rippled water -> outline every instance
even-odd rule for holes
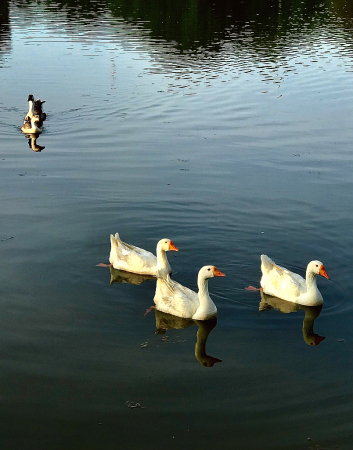
[[[1,205],[0,250],[1,276],[1,412],[3,448],[10,449],[102,449],[211,448],[253,450],[352,449],[352,332],[351,273],[353,212],[352,140],[353,4],[347,1],[194,2],[56,1],[12,1],[0,5],[0,123],[2,130],[0,165]],[[109,260],[109,234],[118,231],[124,240],[153,252],[159,238],[170,237],[180,250],[178,254],[168,254],[175,280],[195,290],[198,268],[214,263],[227,277],[210,280],[209,289],[218,309],[218,322],[207,325],[144,312],[152,305],[156,282],[95,266]],[[259,286],[261,252],[303,275],[308,261],[319,258],[324,263],[331,280],[317,279],[325,303],[322,310],[292,307],[244,289],[247,285]],[[28,93],[46,100],[47,121],[37,142],[31,142],[19,131],[26,111]]]

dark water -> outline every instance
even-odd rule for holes
[[[1,439],[3,449],[186,449],[272,450],[353,449],[352,328],[352,218],[353,3],[346,1],[132,1],[13,1],[0,3],[0,123],[2,127],[0,165],[1,207],[0,247],[1,313],[0,317]],[[95,265],[109,260],[109,234],[117,232],[128,242],[153,252],[159,238],[170,237],[181,252],[169,256],[175,280],[195,290],[198,268],[214,263],[227,277],[210,280],[210,292],[218,308],[218,321],[210,326],[143,313],[153,302],[155,281],[134,278],[131,285],[123,275]],[[317,280],[325,302],[322,310],[289,308],[243,289],[250,284],[259,286],[261,252],[303,275],[308,261],[318,259],[324,263],[331,280]],[[20,130],[30,93],[44,100],[48,119],[36,145],[46,148],[34,152]]]

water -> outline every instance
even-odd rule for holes
[[[8,449],[99,449],[214,448],[248,450],[298,450],[314,448],[350,450],[352,446],[352,320],[351,293],[352,205],[352,28],[353,6],[350,2],[205,2],[201,5],[193,2],[56,1],[13,1],[2,2],[0,32],[0,122],[2,129],[0,164],[1,204],[0,254],[1,268],[1,399],[2,447]],[[159,238],[170,237],[181,251],[169,256],[175,280],[195,290],[198,268],[214,263],[227,277],[210,280],[209,289],[218,309],[218,321],[209,328],[143,313],[153,304],[155,281],[134,279],[132,284],[96,264],[109,260],[109,234],[118,231],[124,240],[153,252]],[[324,263],[331,280],[317,279],[324,301],[323,311],[290,308],[261,298],[260,293],[245,291],[247,285],[259,286],[261,252],[303,276],[308,261],[319,258]],[[43,98],[48,116],[43,132],[36,143],[45,149],[34,152],[19,129],[27,108],[27,95]],[[210,358],[223,360],[207,368]],[[326,338],[315,346],[315,335]]]

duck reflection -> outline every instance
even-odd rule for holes
[[[45,146],[41,146],[37,144],[37,138],[40,136],[37,134],[26,134],[26,136],[28,139],[28,146],[35,152],[41,152],[44,148],[45,150]]]
[[[153,279],[155,280],[155,277],[148,275],[142,275],[124,271],[116,269],[113,268],[113,266],[109,266],[111,275],[110,284],[111,285],[117,282],[122,283],[127,283],[137,285],[139,285],[146,281]]]
[[[322,305],[318,306],[306,306],[297,304],[264,294],[261,289],[261,300],[259,306],[259,312],[260,312],[272,309],[276,309],[285,314],[298,311],[299,310],[304,310],[305,314],[303,322],[303,338],[306,343],[311,346],[315,346],[320,344],[326,337],[318,335],[314,331],[314,322],[316,318],[320,315],[322,309]]]
[[[197,337],[197,341],[195,347],[195,356],[202,366],[207,367],[212,367],[217,363],[222,362],[222,360],[211,356],[206,353],[206,344],[208,337],[211,332],[217,325],[217,318],[203,321],[199,320],[181,318],[155,309],[156,327],[155,335],[162,335],[171,329],[181,329],[196,325],[198,326]]]

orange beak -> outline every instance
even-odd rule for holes
[[[315,346],[320,344],[320,342],[322,342],[326,337],[321,336],[317,335],[315,335]]]
[[[176,247],[172,241],[170,241],[169,248],[169,250],[179,251],[177,247]]]
[[[225,277],[225,274],[221,272],[214,266],[213,267],[213,273],[214,277]]]
[[[320,275],[328,279],[329,279],[329,277],[325,269],[324,265],[323,265],[320,267],[319,274]]]

